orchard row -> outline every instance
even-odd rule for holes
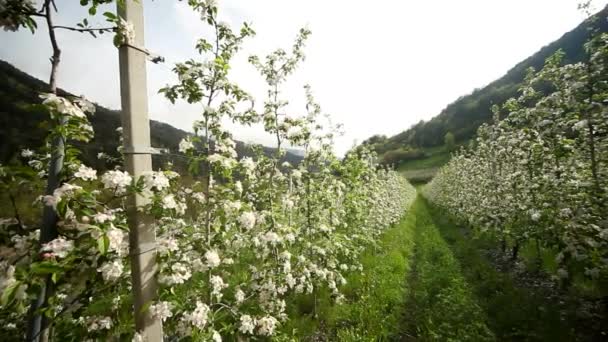
[[[495,237],[504,246],[512,246],[513,257],[517,258],[520,247],[533,246],[539,250],[553,251],[558,268],[554,276],[568,283],[576,273],[594,279],[608,277],[608,35],[597,33],[585,45],[587,58],[584,62],[562,65],[563,53],[558,52],[546,61],[544,68],[538,72],[530,71],[522,88],[520,97],[508,100],[504,105],[494,107],[494,124],[481,126],[472,147],[459,152],[438,174],[425,190],[427,197],[436,204],[446,209],[481,232]]]
[[[261,111],[253,108],[251,96],[227,78],[231,60],[254,31],[247,25],[236,31],[216,19],[218,10],[215,1],[188,1],[213,33],[211,40],[201,38],[196,45],[201,56],[174,66],[179,82],[160,90],[172,102],[183,100],[200,107],[201,117],[193,126],[193,133],[179,143],[180,152],[188,159],[191,183],[170,167],[135,177],[117,167],[102,174],[81,162],[73,142],[87,143],[94,135],[88,118],[96,108],[83,99],[63,98],[53,93],[41,95],[53,123],[47,146],[37,150],[23,149],[20,163],[0,166],[3,188],[27,192],[46,180],[48,167],[54,152],[51,142],[59,137],[67,143],[61,185],[45,196],[42,192],[34,205],[51,207],[58,217],[56,238],[41,245],[39,227],[25,224],[18,214],[2,219],[0,235],[0,323],[4,340],[22,335],[31,317],[42,312],[55,340],[106,339],[110,337],[140,341],[144,339],[134,328],[130,256],[135,253],[156,252],[159,288],[157,300],[146,305],[149,314],[163,322],[164,335],[170,339],[186,337],[199,341],[236,340],[281,335],[281,324],[287,320],[295,298],[316,296],[319,290],[329,291],[337,304],[348,299],[341,292],[347,274],[365,272],[358,260],[363,250],[373,246],[384,230],[399,220],[415,196],[415,189],[394,172],[378,168],[371,153],[355,151],[340,159],[333,154],[333,139],[338,132],[314,101],[310,87],[304,87],[307,104],[303,115],[289,114],[280,88],[304,57],[303,46],[310,32],[302,29],[290,51],[278,50],[262,59],[254,56],[249,59],[268,83],[268,96]],[[276,138],[277,151],[270,155],[258,149],[254,158],[238,158],[232,136],[223,124],[228,120],[245,125],[261,123],[266,131]],[[135,194],[149,198],[149,204],[139,209],[153,218],[157,239],[157,245],[129,247],[127,216],[128,197]],[[129,23],[108,13],[108,20],[116,24],[116,44],[131,43],[134,33]],[[283,161],[285,145],[298,146],[306,152],[301,163],[294,165]],[[29,21],[18,16],[20,7],[13,7],[12,26],[26,25]],[[47,299],[36,313],[29,310],[31,303],[40,299],[43,292]],[[11,6],[29,6],[20,2]]]

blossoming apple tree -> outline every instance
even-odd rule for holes
[[[341,160],[332,153],[333,139],[340,129],[329,122],[312,96],[310,86],[305,89],[307,104],[301,116],[289,112],[280,91],[282,84],[304,58],[304,46],[310,31],[301,30],[290,53],[278,49],[263,59],[253,57],[249,59],[268,83],[269,95],[260,111],[254,107],[252,97],[228,78],[231,62],[244,41],[255,34],[247,23],[237,30],[217,19],[218,7],[214,1],[188,0],[188,4],[212,30],[212,39],[202,38],[196,44],[199,57],[174,65],[179,81],[160,90],[171,102],[184,101],[199,106],[202,115],[193,125],[193,133],[178,144],[180,151],[189,161],[189,172],[196,180],[191,185],[181,181],[181,175],[170,168],[146,173],[137,179],[117,167],[102,174],[80,162],[74,142],[87,142],[94,134],[87,117],[95,107],[82,99],[61,97],[54,91],[40,96],[50,118],[58,122],[48,140],[60,137],[67,155],[56,187],[40,196],[35,205],[48,208],[56,216],[55,235],[41,242],[41,227],[22,222],[16,205],[14,215],[0,220],[0,278],[2,339],[11,339],[25,331],[26,319],[38,316],[45,317],[44,334],[63,341],[112,338],[142,340],[134,328],[125,197],[134,193],[146,194],[152,201],[141,209],[156,218],[159,292],[156,300],[145,307],[163,322],[164,335],[169,338],[189,337],[199,341],[263,337],[281,334],[281,324],[290,318],[288,314],[293,294],[314,296],[318,288],[328,288],[337,303],[346,300],[340,291],[348,273],[363,271],[357,256],[377,239],[381,232],[400,218],[416,191],[397,173],[377,168],[369,151],[351,152]],[[21,157],[23,164],[0,165],[2,189],[12,189],[48,180],[47,168],[54,151],[44,146],[41,150],[23,149]],[[224,124],[227,119],[247,126],[259,122],[277,139],[276,154],[267,155],[259,148],[253,158],[238,157],[231,134]],[[19,13],[23,2],[5,1],[0,8],[3,25],[12,28],[33,25],[28,16],[33,7]],[[133,39],[128,22],[106,13],[119,44]],[[296,166],[283,161],[285,144],[305,148],[304,160]],[[94,11],[98,5],[109,1],[82,1]],[[43,301],[39,294],[50,286]],[[93,30],[79,25],[82,33]]]
[[[593,279],[605,279],[608,275],[608,115],[607,98],[608,34],[595,32],[585,46],[587,60],[574,64],[562,64],[564,54],[560,51],[547,60],[543,69],[536,73],[531,70],[521,89],[521,96],[494,108],[495,120],[493,124],[480,127],[474,147],[457,154],[438,174],[425,191],[428,198],[484,233],[492,234],[504,247],[511,245],[513,258],[517,258],[519,249],[526,244],[536,246],[540,256],[541,249],[553,250],[558,267],[555,276],[566,284],[577,274]],[[502,120],[498,120],[500,114],[506,117]]]

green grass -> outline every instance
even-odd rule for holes
[[[438,146],[440,147],[427,148],[423,149],[428,156],[429,157],[414,160],[406,161],[397,166],[397,170],[407,178],[411,183],[420,184],[425,183],[431,180],[439,169],[440,167],[444,165],[450,160],[451,156],[450,152],[446,150],[444,146]]]
[[[398,168],[399,171],[406,170],[417,170],[433,168],[437,168],[442,166],[448,162],[450,158],[450,153],[442,148],[440,149],[436,148],[436,151],[429,151],[425,150],[425,152],[431,153],[429,157],[413,160],[407,161],[400,164]]]
[[[371,248],[362,255],[361,261],[365,271],[361,273],[356,272],[347,278],[348,282],[343,291],[346,298],[345,304],[337,305],[332,304],[326,291],[320,290],[317,294],[316,310],[317,318],[313,317],[315,303],[302,297],[294,299],[296,304],[289,316],[298,317],[290,320],[282,329],[285,333],[284,340],[313,340],[318,337],[332,341],[383,341],[391,339],[399,330],[404,301],[407,296],[406,278],[410,271],[414,245],[413,237],[415,224],[414,216],[409,215],[399,223],[387,230],[376,248]]]
[[[397,166],[397,171],[401,172],[410,182],[419,183],[425,183],[432,179],[437,171],[451,159],[451,152],[447,150],[445,146],[438,146],[434,147],[420,148],[424,153],[426,157],[413,160],[404,161]],[[454,151],[456,151],[468,145],[470,141],[466,140],[456,144]]]
[[[456,225],[447,215],[437,208],[430,207],[429,211],[438,230],[455,256],[463,266],[462,271],[464,276],[470,283],[480,305],[488,317],[488,325],[499,341],[575,341],[577,335],[581,336],[581,331],[576,334],[577,326],[581,327],[581,320],[576,317],[576,303],[572,302],[556,300],[546,289],[523,286],[515,281],[509,272],[498,272],[493,264],[489,262],[483,251],[494,249],[497,243],[483,237],[475,238],[469,233],[467,228]],[[531,254],[529,250],[525,249],[523,254]],[[586,328],[581,328],[583,336]]]
[[[416,185],[420,184],[424,184],[430,181],[435,175],[439,169],[438,167],[436,168],[417,169],[411,170],[398,170],[402,175],[407,178],[410,183]]]
[[[486,341],[494,339],[493,333],[488,327],[486,314],[478,304],[472,288],[465,278],[459,262],[454,256],[448,245],[443,239],[435,225],[425,201],[420,196],[414,204],[410,215],[415,223],[415,237],[416,245],[413,271],[409,276],[409,298],[405,305],[401,335],[402,339],[415,341]]]

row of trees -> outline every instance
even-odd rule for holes
[[[547,60],[543,69],[538,72],[530,71],[521,90],[521,96],[509,100],[500,107],[494,106],[494,124],[481,126],[473,147],[457,154],[437,175],[425,190],[426,196],[433,202],[445,208],[480,231],[493,236],[505,246],[511,245],[513,258],[517,258],[520,248],[524,245],[536,246],[538,250],[547,249],[555,252],[558,269],[555,275],[567,282],[576,274],[606,279],[608,273],[608,34],[596,32],[585,46],[586,58],[584,62],[562,65],[563,53],[558,52]]]
[[[87,120],[95,108],[84,99],[59,97],[54,90],[41,96],[54,125],[47,147],[38,151],[22,150],[22,164],[0,166],[3,188],[34,190],[41,180],[46,181],[56,157],[58,139],[62,144],[64,168],[58,173],[58,185],[34,203],[52,209],[56,236],[42,241],[39,226],[25,224],[15,204],[13,216],[1,218],[0,247],[1,339],[19,339],[32,318],[44,317],[42,333],[60,340],[106,339],[112,337],[142,341],[142,336],[134,329],[129,254],[156,251],[158,260],[159,299],[145,306],[152,315],[163,321],[164,336],[173,338],[184,337],[204,341],[275,335],[287,318],[293,296],[315,296],[319,288],[328,289],[337,303],[347,299],[339,292],[347,273],[363,271],[357,256],[374,243],[383,230],[400,219],[416,191],[397,173],[377,168],[372,154],[364,151],[353,152],[340,159],[333,154],[333,139],[339,132],[314,100],[310,87],[304,87],[307,101],[304,115],[287,114],[280,87],[304,58],[304,45],[310,31],[301,30],[290,52],[280,49],[263,58],[251,57],[250,61],[268,83],[268,96],[261,110],[254,108],[251,96],[227,78],[231,60],[254,31],[245,23],[238,31],[217,20],[218,7],[214,1],[189,0],[188,4],[213,31],[212,39],[200,39],[196,46],[201,56],[175,65],[179,81],[160,90],[172,102],[183,100],[201,107],[201,118],[193,124],[193,134],[181,141],[179,149],[188,159],[195,182],[187,185],[171,167],[148,173],[137,179],[117,167],[101,175],[80,161],[73,143],[89,141],[94,134]],[[141,209],[155,218],[158,239],[156,246],[140,246],[138,251],[129,251],[125,197],[135,193],[147,196],[152,201]],[[266,132],[276,137],[277,149],[275,155],[264,154],[261,147],[254,158],[238,158],[231,134],[223,124],[227,119],[245,125],[262,123]],[[32,5],[9,1],[0,8],[1,18],[12,18],[10,24],[34,27],[29,18],[37,11]],[[129,23],[107,12],[106,18],[115,25],[118,46],[133,39]],[[299,165],[281,163],[285,145],[301,146],[307,154]],[[108,1],[80,2],[94,13],[97,5]],[[95,30],[80,26],[82,33]],[[49,12],[53,1],[45,1]]]

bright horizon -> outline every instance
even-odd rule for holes
[[[429,120],[456,99],[486,85],[505,74],[509,69],[574,28],[584,19],[575,0],[514,0],[510,2],[479,0],[417,2],[379,1],[374,3],[358,1],[283,1],[279,0],[253,1],[219,0],[220,17],[235,29],[244,21],[251,23],[258,35],[246,42],[234,62],[230,78],[255,96],[258,109],[263,102],[266,89],[263,80],[246,60],[251,53],[263,56],[278,48],[289,48],[300,27],[307,26],[313,33],[306,47],[307,59],[286,85],[284,97],[290,101],[289,110],[296,114],[304,114],[304,84],[311,84],[315,96],[325,112],[332,114],[333,121],[345,124],[346,135],[336,140],[336,152],[342,154],[353,144],[376,134],[394,135],[422,120]],[[180,102],[174,106],[157,93],[158,89],[177,80],[170,70],[173,63],[198,57],[193,47],[196,40],[208,30],[183,2],[145,0],[146,48],[167,58],[165,65],[147,64],[150,118],[189,131],[192,122],[199,117],[200,108]],[[113,109],[120,108],[117,50],[112,46],[110,34],[97,39],[83,34],[61,31],[58,36],[63,53],[58,82],[60,87]],[[0,58],[42,80],[48,80],[50,48],[45,28],[41,27],[35,35],[24,29],[18,32],[0,32],[0,39],[4,47],[0,52]],[[260,127],[244,128],[230,125],[235,138],[272,146],[274,141]],[[73,25],[86,16],[83,10],[76,1],[70,3],[59,3],[58,25]],[[594,1],[596,11],[605,6],[608,1]],[[92,24],[104,25],[100,15]],[[99,13],[115,8],[104,6]]]

